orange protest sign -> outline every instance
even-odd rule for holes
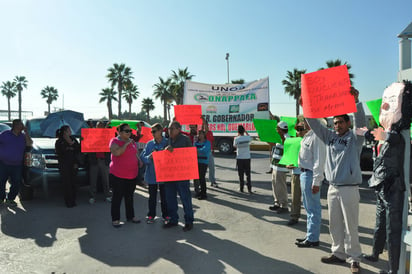
[[[202,118],[201,120],[202,112],[201,105],[175,105],[174,107],[174,111],[176,119],[179,123],[183,125],[184,124],[188,125],[192,124],[197,125],[201,125],[202,123]]]
[[[85,153],[86,152],[110,152],[109,144],[111,139],[115,137],[115,133],[116,129],[114,128],[81,128],[81,135],[82,139],[81,144],[81,152]]]
[[[180,181],[194,179],[199,179],[198,168],[197,151],[195,147],[186,147],[184,148],[176,148],[171,152],[167,150],[153,152],[153,158],[157,182]]]
[[[142,127],[141,130],[141,135],[142,135],[140,139],[139,140],[140,143],[146,143],[150,141],[151,140],[153,140],[153,136],[151,132],[151,128],[147,127]]]
[[[303,105],[303,112],[305,117],[310,118],[319,118],[339,115],[349,113],[356,112],[356,106],[354,98],[350,93],[350,88],[351,86],[347,66],[343,65],[306,74],[302,74],[301,79],[301,90]]]

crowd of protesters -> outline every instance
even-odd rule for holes
[[[327,195],[329,226],[331,241],[331,255],[320,258],[322,263],[331,264],[350,262],[351,273],[359,273],[362,255],[359,239],[358,227],[359,217],[359,186],[362,182],[362,177],[359,160],[364,137],[351,130],[351,123],[348,114],[333,117],[333,130],[329,129],[317,119],[298,117],[295,124],[296,136],[302,138],[298,159],[298,166],[280,164],[284,149],[285,141],[290,137],[288,124],[278,119],[276,129],[281,139],[281,143],[271,143],[270,167],[274,203],[268,208],[278,214],[289,213],[289,206],[286,177],[291,172],[291,205],[290,218],[287,225],[292,226],[298,223],[302,204],[306,212],[306,233],[304,237],[296,239],[295,245],[300,248],[319,247],[321,219],[320,189],[323,181],[327,181],[329,185]],[[117,127],[116,135],[109,141],[110,153],[87,153],[90,176],[90,204],[96,203],[97,177],[101,179],[105,201],[111,203],[111,216],[113,228],[121,227],[121,204],[124,199],[126,221],[133,223],[141,223],[140,219],[135,216],[134,205],[134,195],[137,184],[146,187],[149,195],[146,223],[153,224],[157,217],[157,193],[160,192],[160,206],[164,229],[178,226],[178,195],[183,206],[185,224],[183,228],[185,232],[193,229],[194,214],[189,180],[166,182],[157,182],[153,154],[159,151],[168,151],[172,154],[175,149],[191,147],[196,148],[199,178],[193,181],[195,197],[201,200],[207,199],[206,173],[209,168],[209,180],[212,187],[217,187],[213,154],[213,134],[209,129],[207,122],[203,120],[202,128],[191,124],[189,132],[184,132],[180,123],[174,120],[166,129],[158,123],[151,126],[152,139],[146,143],[141,142],[143,122],[137,124],[136,135],[132,134],[131,124],[123,123]],[[20,120],[14,120],[12,129],[0,134],[0,202],[12,206],[16,206],[15,198],[18,192],[21,179],[24,149],[33,143]],[[69,126],[64,125],[56,133],[55,147],[64,189],[64,199],[66,206],[70,208],[76,206],[76,196],[75,179],[80,151],[80,144],[72,134]],[[245,178],[248,192],[252,195],[251,160],[250,147],[251,137],[241,124],[233,144],[236,151],[236,166],[238,174],[240,192],[244,192]],[[351,91],[356,103],[357,111],[354,115],[354,128],[361,128],[365,126],[365,117],[362,106],[358,99],[359,92],[352,87]],[[373,250],[374,254],[364,257],[371,261],[377,261],[381,250]],[[8,178],[11,186],[6,197],[5,185]],[[106,127],[102,122],[98,122],[96,128]]]

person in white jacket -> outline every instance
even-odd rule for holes
[[[301,239],[297,239],[295,244],[299,247],[311,247],[318,246],[319,242],[321,223],[321,212],[320,189],[324,176],[324,168],[326,153],[326,149],[325,145],[314,133],[306,121],[304,123],[304,129],[306,132],[301,142],[301,147],[299,153],[299,158],[298,163],[301,170],[300,181],[304,207],[307,213],[307,229],[305,237]]]

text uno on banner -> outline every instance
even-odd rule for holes
[[[195,147],[186,147],[184,148],[176,148],[171,152],[167,150],[153,152],[153,158],[157,182],[180,181],[194,179],[199,179],[198,168],[197,151]]]
[[[269,78],[258,80],[242,84],[209,84],[190,81],[185,82],[184,100],[183,101],[185,105],[202,105],[202,114],[209,125],[210,130],[221,135],[233,136],[237,131],[238,125],[243,125],[248,132],[256,137],[256,130],[253,123],[253,119],[269,119]]]
[[[202,121],[201,117],[202,113],[201,105],[175,105],[174,108],[174,112],[176,120],[182,125],[201,125]]]
[[[90,152],[110,152],[109,144],[111,139],[115,136],[115,128],[81,128],[81,135],[82,139],[81,144],[81,152],[85,153]]]
[[[357,111],[354,98],[350,93],[350,88],[351,86],[348,71],[346,65],[343,65],[305,74],[302,74],[301,79],[303,110],[304,116],[308,118],[320,118],[333,116],[356,112]]]

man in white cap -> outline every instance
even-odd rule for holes
[[[282,143],[276,143],[273,150],[272,155],[272,188],[274,200],[274,205],[269,207],[269,209],[275,211],[279,214],[288,213],[288,195],[286,183],[286,175],[289,170],[284,165],[280,165],[279,162],[283,155],[283,145],[286,138],[290,138],[290,135],[288,133],[288,126],[286,122],[280,121],[277,125],[277,131],[281,137]]]

